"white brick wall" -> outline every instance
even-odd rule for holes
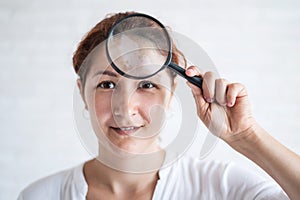
[[[154,15],[177,31],[193,39],[205,49],[215,63],[220,73],[231,81],[244,83],[249,91],[255,116],[259,122],[279,140],[299,154],[300,150],[300,102],[300,77],[300,55],[300,2],[295,0],[258,0],[240,1],[236,0],[220,1],[214,0],[164,1],[160,0],[146,1],[131,1],[127,0],[111,1],[47,0],[33,1],[1,0],[0,5],[0,107],[1,111],[0,118],[0,199],[14,199],[22,188],[38,178],[74,165],[88,159],[89,155],[81,145],[74,127],[72,115],[72,96],[76,77],[72,70],[71,60],[72,54],[78,42],[87,31],[107,13],[130,10],[142,11]],[[238,161],[253,168],[251,163],[233,151],[221,141],[210,157],[219,159]]]

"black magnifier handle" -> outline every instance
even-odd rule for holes
[[[202,82],[203,82],[202,78],[201,78],[197,76],[191,77],[186,75],[185,72],[186,70],[176,64],[172,62],[170,62],[168,66],[168,67],[176,73],[184,78],[193,84],[197,86],[202,89]]]

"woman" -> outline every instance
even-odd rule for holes
[[[281,187],[235,165],[201,161],[194,159],[183,158],[166,167],[162,167],[166,156],[165,151],[158,145],[157,141],[164,117],[163,110],[168,108],[176,85],[176,75],[167,69],[146,80],[136,80],[123,77],[116,72],[108,63],[103,42],[107,39],[109,30],[116,21],[133,13],[129,12],[113,15],[103,20],[94,27],[80,43],[73,57],[74,68],[79,77],[77,82],[85,107],[89,111],[92,127],[99,141],[99,153],[98,157],[73,168],[42,179],[32,184],[22,191],[18,199],[168,199],[289,199],[296,199],[300,197],[300,161],[299,156],[284,147],[259,126],[252,116],[247,93],[245,87],[238,83],[231,83],[224,79],[216,79],[211,71],[201,75],[195,66],[187,67],[186,76],[201,76],[203,80],[202,90],[188,82],[195,99],[198,116],[211,132],[217,135],[233,148],[253,161],[268,173]],[[172,61],[178,64],[186,59],[173,44],[173,54]],[[215,113],[222,114],[225,118],[221,128],[219,122],[213,117]],[[159,60],[162,55],[158,53],[155,58]]]

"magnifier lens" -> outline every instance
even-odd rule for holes
[[[129,17],[122,20],[113,27],[107,40],[107,54],[113,67],[121,74],[128,77],[138,79],[150,77],[163,69],[170,59],[170,51],[171,47],[169,38],[166,31],[162,26],[151,19],[141,16],[136,16],[132,17]]]

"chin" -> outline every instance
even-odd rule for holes
[[[129,155],[143,154],[157,151],[159,148],[158,149],[157,145],[153,145],[154,143],[156,144],[156,140],[144,140],[131,138],[127,138],[120,141],[120,140],[117,141],[113,139],[112,141],[110,138],[111,147],[113,151],[121,155],[126,155],[131,156]]]

